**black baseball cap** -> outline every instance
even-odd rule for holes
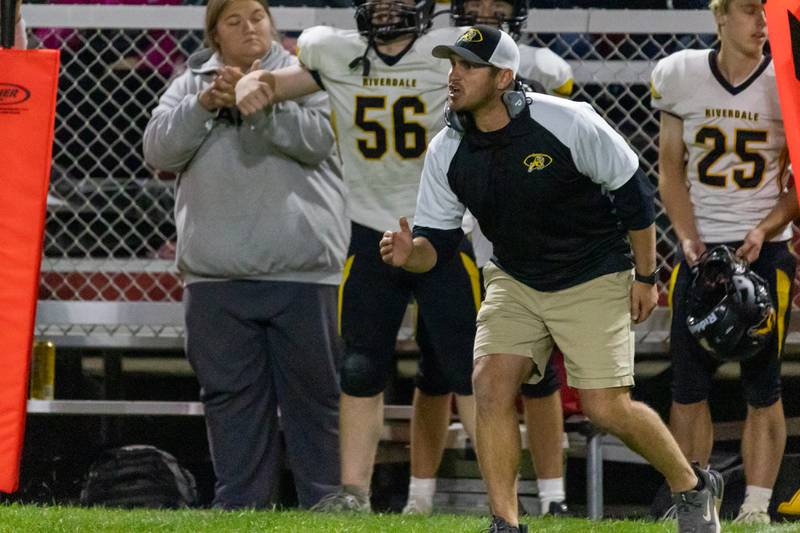
[[[499,29],[488,25],[477,25],[469,28],[457,39],[455,45],[439,45],[433,48],[432,53],[433,57],[448,59],[454,54],[473,64],[492,66],[502,69],[510,69],[516,77],[519,68],[520,58],[518,46],[511,36]]]

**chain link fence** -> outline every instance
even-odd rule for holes
[[[51,193],[49,198],[40,299],[179,302],[181,290],[172,262],[175,234],[173,219],[174,176],[156,172],[142,161],[142,134],[150,113],[171,78],[182,71],[184,60],[202,44],[202,7],[107,7],[87,6],[35,6],[28,17],[31,47],[60,48],[62,59],[56,122]],[[715,43],[713,20],[706,12],[640,12],[589,10],[555,11],[533,11],[529,24],[531,44],[550,48],[570,62],[575,74],[575,99],[592,103],[633,145],[651,179],[656,182],[658,118],[650,108],[649,75],[657,60],[683,48],[707,48]],[[320,23],[353,27],[350,9],[274,8],[277,26],[287,32],[287,43],[305,27]],[[676,241],[665,212],[658,206],[658,260],[666,280],[675,261]],[[438,17],[436,25],[447,24],[446,17]]]

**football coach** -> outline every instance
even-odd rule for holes
[[[404,218],[397,232],[386,231],[379,245],[384,262],[414,272],[426,272],[455,253],[462,235],[461,222],[466,208],[472,212],[494,247],[494,258],[484,269],[486,298],[477,317],[473,380],[477,409],[477,451],[492,510],[491,532],[526,532],[518,523],[516,484],[520,451],[520,437],[515,402],[521,383],[540,380],[555,341],[563,351],[569,384],[579,390],[584,410],[595,425],[617,436],[664,475],[677,503],[679,531],[719,532],[716,499],[722,495],[721,475],[690,466],[659,416],[643,403],[632,400],[634,345],[632,324],[646,320],[657,302],[653,189],[631,147],[587,104],[523,91],[515,79],[519,64],[519,50],[509,34],[482,24],[468,29],[452,46],[435,46],[433,56],[449,59],[447,126],[430,143],[423,169],[413,232]]]

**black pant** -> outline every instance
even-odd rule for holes
[[[217,479],[213,506],[222,508],[263,507],[270,505],[275,498],[282,460],[280,428],[285,436],[288,465],[293,472],[300,505],[307,508],[338,487],[340,472],[338,432],[338,387],[336,369],[341,347],[336,332],[337,290],[336,286],[288,282],[248,281],[194,282],[183,291],[186,319],[186,353],[200,383],[212,458]],[[279,427],[278,406],[281,414]]]

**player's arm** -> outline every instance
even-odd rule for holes
[[[15,24],[14,47],[19,49],[23,49],[27,48],[27,38],[24,21],[22,19],[21,10],[22,0],[16,0],[15,19]]]
[[[272,104],[294,99],[319,91],[321,88],[308,69],[301,64],[296,64],[273,71],[260,70],[254,70],[245,75],[236,85],[236,105],[244,115],[248,116]]]
[[[659,150],[659,191],[661,199],[681,246],[688,263],[693,266],[705,250],[697,229],[686,177],[686,170],[684,161],[685,147],[683,140],[683,120],[667,112],[662,112],[660,119]]]
[[[787,192],[781,194],[775,206],[757,226],[748,232],[741,247],[736,251],[736,255],[752,263],[757,260],[764,242],[770,240],[783,230],[785,226],[800,217],[800,209],[795,188],[791,186]]]

